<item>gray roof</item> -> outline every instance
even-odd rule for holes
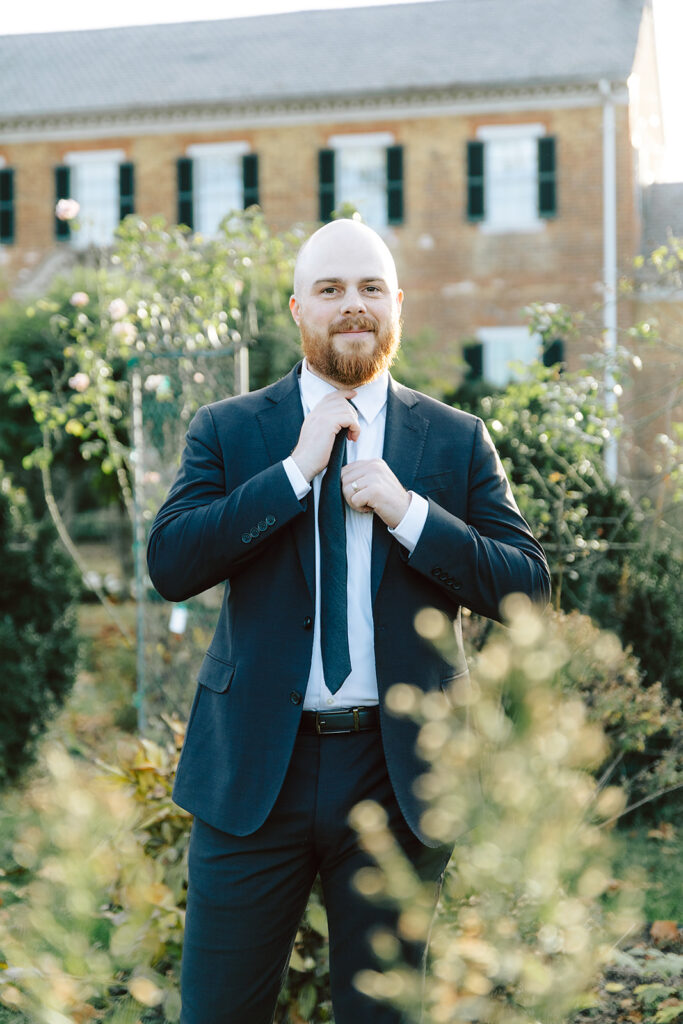
[[[643,5],[650,0],[434,0],[424,3],[307,12],[212,21],[0,37],[0,118],[9,119],[53,114],[88,113],[207,104],[236,105],[288,100],[306,102],[328,97],[348,98],[444,89],[584,83],[603,77],[624,82],[632,70]]]

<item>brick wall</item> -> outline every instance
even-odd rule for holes
[[[405,150],[405,223],[389,230],[388,241],[394,251],[406,294],[405,329],[411,335],[428,326],[434,330],[438,347],[449,348],[459,339],[472,336],[478,327],[520,323],[520,308],[532,301],[558,301],[583,309],[597,302],[602,274],[602,155],[600,107],[549,111],[541,109],[518,114],[448,117],[417,117],[398,122],[390,119],[362,123],[363,132],[390,131]],[[136,167],[136,210],[144,217],[159,212],[172,221],[176,216],[176,161],[191,143],[245,139],[259,155],[261,203],[274,229],[285,228],[296,222],[314,223],[318,213],[317,154],[331,135],[359,131],[359,124],[340,121],[312,125],[282,126],[232,132],[192,133],[6,145],[0,152],[16,171],[16,245],[4,247],[4,273],[9,283],[53,246],[54,167],[62,162],[66,151],[120,148]],[[466,219],[466,145],[480,125],[540,122],[557,141],[559,215],[534,234],[487,234]],[[626,271],[638,240],[633,152],[629,142],[627,108],[618,108],[619,153],[618,162],[620,224],[619,251]]]

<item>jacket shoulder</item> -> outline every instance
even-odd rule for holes
[[[407,387],[395,381],[391,381],[398,398],[413,407],[414,411],[433,422],[450,426],[451,429],[459,429],[468,434],[473,434],[484,426],[483,422],[480,417],[452,406],[416,390]]]

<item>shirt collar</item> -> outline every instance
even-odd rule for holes
[[[370,424],[386,405],[389,379],[389,373],[386,369],[382,374],[365,384],[355,389],[357,393],[353,400],[353,404],[366,422]],[[302,364],[300,380],[301,395],[305,413],[309,412],[328,394],[336,390],[334,386],[312,373],[305,358]]]

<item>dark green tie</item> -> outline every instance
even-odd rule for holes
[[[318,522],[320,545],[321,626],[321,650],[325,684],[332,693],[336,693],[351,672],[351,665],[348,642],[347,603],[347,562],[345,516],[345,502],[341,488],[340,472],[345,461],[347,428],[342,428],[336,436],[326,471],[321,484],[318,511]]]

